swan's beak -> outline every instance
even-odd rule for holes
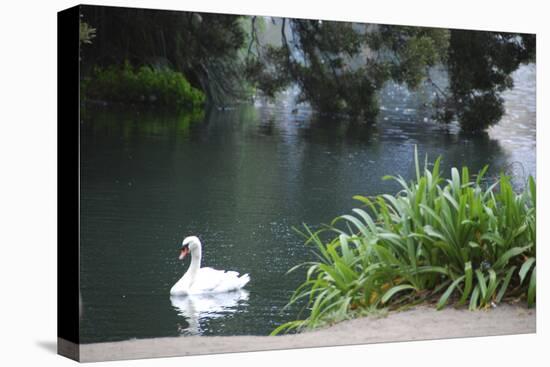
[[[186,256],[188,255],[189,251],[189,247],[187,246],[183,247],[182,246],[181,251],[179,256],[179,260],[183,260],[185,257]]]

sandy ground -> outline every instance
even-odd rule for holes
[[[189,336],[132,340],[128,341],[87,344],[80,345],[80,361],[84,362],[159,357],[178,356],[234,352],[329,346],[449,338],[531,333],[536,332],[536,311],[523,306],[501,305],[499,307],[486,311],[471,311],[448,308],[441,311],[422,306],[407,311],[391,313],[386,317],[378,318],[370,317],[346,321],[323,329],[291,335],[273,336]]]

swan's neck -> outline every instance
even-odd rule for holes
[[[190,279],[190,283],[188,284],[192,285],[198,271],[201,263],[202,251],[200,246],[193,251],[192,250],[191,257],[191,263],[189,268],[188,271]]]

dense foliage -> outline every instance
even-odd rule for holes
[[[265,47],[248,65],[248,73],[257,83],[257,87],[271,96],[291,83],[298,83],[302,92],[302,100],[310,102],[317,110],[328,112],[344,112],[354,116],[359,116],[368,121],[373,119],[378,112],[377,93],[388,80],[404,84],[411,89],[419,88],[425,82],[436,88],[438,95],[434,102],[437,119],[443,122],[458,120],[463,130],[471,132],[483,130],[499,121],[504,113],[503,101],[500,95],[504,90],[514,87],[511,75],[521,64],[535,61],[535,36],[528,34],[456,30],[388,25],[366,25],[351,23],[296,19],[284,19],[281,23],[282,46],[278,47]],[[449,77],[449,86],[438,86],[430,79],[430,69],[435,66],[443,66]]]
[[[535,35],[387,25],[373,25],[356,23],[284,18],[277,18],[111,7],[81,6],[81,71],[84,78],[89,76],[95,66],[103,68],[123,64],[127,59],[133,65],[169,68],[184,75],[191,85],[204,93],[207,101],[216,105],[224,105],[249,99],[257,89],[270,98],[291,85],[299,85],[301,101],[308,102],[315,110],[334,115],[345,114],[361,121],[374,121],[378,112],[378,93],[386,82],[394,81],[414,90],[426,83],[438,90],[434,104],[434,117],[443,122],[458,121],[465,132],[478,132],[498,122],[504,113],[501,93],[513,86],[511,75],[521,64],[535,61]],[[437,66],[448,74],[449,84],[437,86],[430,77],[430,70]]]
[[[300,87],[302,100],[307,101],[316,109],[323,112],[342,112],[372,120],[378,112],[377,93],[386,81],[391,79],[405,83],[412,88],[419,86],[427,68],[441,61],[448,44],[448,31],[443,29],[390,26],[370,26],[352,23],[294,19],[283,19],[281,23],[281,34],[282,44],[279,48],[270,46],[258,53],[257,57],[248,63],[248,73],[253,79],[258,80],[258,87],[269,95],[273,95],[290,83],[297,83]],[[291,34],[291,41],[287,38],[286,33]]]
[[[505,90],[514,87],[511,73],[517,69],[521,63],[535,62],[535,34],[515,34],[499,32],[491,32],[456,30],[452,30],[446,64],[450,83],[448,94],[439,103],[439,119],[447,122],[456,117],[465,131],[479,131],[497,123],[504,114],[503,100],[500,94]]]
[[[97,30],[93,42],[82,50],[83,75],[89,74],[95,66],[108,67],[112,65],[121,65],[127,60],[134,66],[150,65],[157,67],[168,67],[183,74],[192,86],[202,90],[210,101],[217,104],[222,103],[232,97],[239,97],[242,93],[242,88],[245,81],[241,72],[238,53],[244,45],[245,36],[240,17],[231,15],[131,8],[84,6],[82,8],[83,19]]]
[[[400,183],[402,190],[396,195],[381,195],[373,197],[355,197],[366,207],[353,209],[354,215],[344,215],[335,219],[331,225],[315,232],[305,227],[306,243],[315,246],[319,260],[308,264],[307,279],[295,292],[289,304],[305,301],[309,314],[306,319],[286,323],[275,330],[274,334],[290,329],[310,328],[387,307],[395,308],[420,302],[434,301],[439,309],[450,303],[460,306],[466,304],[471,309],[491,307],[506,299],[526,299],[529,307],[535,304],[536,274],[536,192],[534,179],[529,178],[528,189],[520,193],[515,193],[508,177],[502,175],[498,181],[488,186],[483,183],[484,169],[473,180],[465,166],[461,173],[453,167],[450,180],[443,180],[439,172],[440,158],[431,169],[421,171],[416,158],[416,179],[408,184],[402,177],[388,177]]]
[[[156,105],[187,108],[192,109],[203,105],[205,97],[201,91],[191,86],[182,74],[166,68],[153,68],[146,66],[135,68],[127,62],[121,66],[110,66],[106,68],[95,67],[90,78],[84,81],[82,85],[82,93],[89,99],[122,103]]]

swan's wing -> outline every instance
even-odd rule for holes
[[[239,278],[239,273],[232,271],[224,271],[206,267],[207,268],[200,268],[191,288],[194,290],[205,293],[210,292],[225,292],[242,288],[249,280],[249,278],[247,274]]]
[[[216,287],[215,292],[226,292],[241,289],[247,284],[250,279],[247,273],[242,276],[239,276],[239,273],[232,271],[225,273],[224,280]]]
[[[218,293],[212,293],[196,294],[183,297],[170,297],[172,306],[179,310],[182,315],[186,316],[190,314],[207,314],[211,318],[220,316],[226,313],[235,312],[235,308],[239,302],[248,300],[249,293],[245,290],[241,289],[232,292]]]
[[[198,291],[199,293],[206,292],[212,292],[223,282],[225,278],[224,276],[225,272],[211,268],[206,267],[204,268],[200,268],[196,275],[192,285],[192,289]]]

